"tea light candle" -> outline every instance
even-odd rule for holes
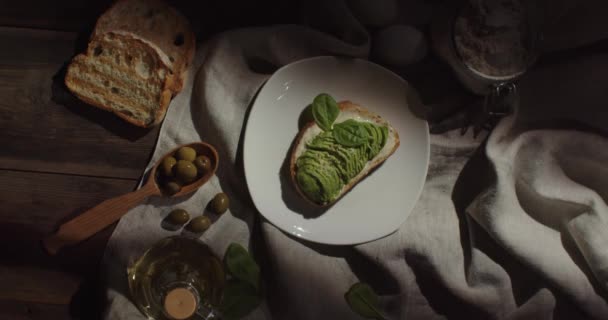
[[[195,312],[197,308],[197,302],[196,298],[193,293],[189,290],[185,288],[174,288],[167,293],[164,300],[164,306],[165,312],[170,318],[178,320],[186,319],[192,316]]]

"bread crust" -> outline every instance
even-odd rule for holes
[[[291,151],[289,170],[292,184],[300,195],[309,203],[317,207],[323,208],[331,206],[343,197],[350,190],[368,175],[377,167],[392,155],[396,151],[400,144],[400,139],[397,131],[387,122],[378,115],[350,101],[342,101],[337,104],[341,111],[345,111],[349,110],[354,111],[364,118],[372,120],[376,123],[388,126],[390,131],[394,132],[395,143],[394,145],[385,157],[376,158],[372,159],[370,165],[349,182],[342,190],[338,197],[331,202],[323,205],[317,203],[308,198],[298,185],[296,178],[296,163],[297,159],[296,150],[301,143],[305,133],[317,124],[313,121],[312,121],[304,125],[304,126],[297,135]]]

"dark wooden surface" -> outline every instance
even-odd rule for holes
[[[84,243],[54,257],[46,256],[40,245],[40,239],[55,229],[59,222],[78,214],[104,200],[133,190],[153,149],[159,129],[143,130],[130,126],[108,113],[80,103],[67,92],[61,80],[64,67],[76,50],[78,33],[7,27],[0,27],[0,40],[4,48],[0,52],[0,181],[0,249],[0,319],[65,319],[74,318],[93,319],[100,316],[98,267],[105,245],[113,228],[105,230]]]
[[[292,23],[299,19],[296,9],[300,0],[165,0],[183,13],[189,20],[199,39],[227,29],[246,26],[265,25],[276,23]],[[4,26],[22,27],[42,29],[85,32],[91,30],[97,17],[111,4],[113,0],[92,0],[88,1],[76,0],[61,0],[57,1],[35,0],[0,0],[0,24]]]
[[[111,0],[84,1],[76,0],[48,1],[38,0],[0,1],[0,136],[0,320],[41,319],[99,319],[102,313],[103,293],[99,277],[99,264],[107,241],[114,227],[108,228],[78,246],[51,257],[41,250],[40,239],[55,229],[59,223],[82,212],[104,200],[133,190],[153,150],[159,128],[145,130],[129,125],[111,114],[91,107],[76,100],[66,89],[62,81],[66,66],[71,57],[83,49],[97,17],[110,5]],[[206,1],[168,0],[190,19],[199,41],[227,28],[288,22],[292,22],[297,18],[286,13],[294,5],[294,1],[273,0],[251,1],[240,0]]]

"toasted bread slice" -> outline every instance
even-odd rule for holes
[[[87,53],[76,56],[69,65],[65,79],[66,86],[80,99],[92,105],[112,112],[124,119],[138,126],[145,127],[155,125],[163,119],[172,96],[175,76],[159,55],[157,51],[145,41],[130,34],[109,32],[92,39],[89,43]]]
[[[301,190],[296,179],[297,170],[296,161],[304,152],[308,143],[314,139],[323,130],[313,121],[307,123],[299,133],[294,144],[291,152],[290,165],[290,173],[292,182],[299,194],[311,203],[317,206],[324,207],[332,205],[364,178],[375,168],[381,164],[393,154],[400,145],[400,140],[397,131],[385,120],[378,115],[364,108],[349,101],[343,101],[338,104],[341,111],[335,123],[340,123],[346,120],[351,119],[364,122],[370,122],[379,126],[386,126],[388,129],[388,136],[385,144],[378,154],[365,165],[363,169],[340,190],[339,195],[330,203],[320,204],[307,197],[305,193]]]
[[[177,77],[174,83],[173,91],[178,92],[183,88],[188,67],[193,58],[195,50],[195,36],[191,29],[188,21],[183,15],[163,1],[159,0],[118,0],[98,19],[92,35],[92,39],[108,32],[114,32],[129,33],[148,42],[151,46],[155,48],[163,61]]]

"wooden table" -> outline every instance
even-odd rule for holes
[[[95,18],[108,6],[110,1],[2,1],[0,5],[0,146],[0,308],[0,319],[95,319],[101,316],[103,299],[98,268],[107,241],[113,230],[113,225],[85,242],[54,257],[46,255],[40,245],[41,238],[54,230],[59,223],[82,212],[104,200],[133,190],[152,153],[159,131],[158,127],[147,130],[131,126],[111,114],[88,106],[78,101],[66,89],[62,80],[66,65],[72,56],[83,49]],[[250,1],[171,1],[189,16],[199,40],[228,27],[284,22],[294,17],[279,14],[286,5],[273,1],[251,2]],[[232,10],[237,4],[244,10]]]
[[[105,230],[84,243],[55,257],[48,257],[40,247],[40,238],[53,231],[59,222],[75,215],[105,199],[131,191],[135,187],[153,149],[159,129],[143,130],[126,125],[111,114],[80,103],[67,92],[62,80],[65,64],[74,53],[77,33],[1,27],[0,34],[4,49],[0,51],[0,152],[0,194],[2,205],[0,212],[0,241],[3,247],[0,265],[0,317],[11,315],[11,319],[49,319],[49,314],[57,318],[68,314],[68,306],[84,280],[96,284],[97,266],[113,227]],[[92,290],[87,290],[85,301],[95,301]]]

